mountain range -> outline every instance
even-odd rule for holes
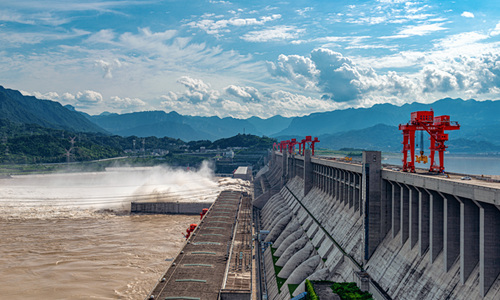
[[[185,141],[200,140],[213,140],[230,137],[242,133],[273,137],[279,140],[294,138],[301,139],[308,135],[320,137],[320,146],[334,149],[345,148],[359,148],[399,152],[401,147],[402,135],[396,126],[408,122],[412,111],[427,110],[434,110],[435,115],[450,115],[453,121],[458,121],[461,126],[461,130],[449,132],[450,138],[449,145],[453,145],[457,151],[472,152],[500,152],[500,117],[500,101],[480,101],[445,98],[430,104],[415,103],[399,106],[388,104],[379,104],[369,108],[347,109],[312,114],[301,117],[287,118],[278,115],[268,119],[253,117],[247,119],[189,116],[180,115],[176,112],[150,111],[119,114],[107,112],[93,116],[77,111],[71,106],[64,106],[54,101],[40,100],[0,86],[0,118],[22,123],[35,123],[43,126],[83,132],[96,132],[127,136],[145,137],[149,136],[178,138]]]
[[[37,124],[47,128],[62,129],[78,132],[89,132],[108,133],[107,131],[89,120],[85,116],[78,112],[69,110],[57,102],[48,100],[40,100],[31,96],[24,96],[19,91],[8,89],[0,86],[0,119],[6,119],[16,123]]]

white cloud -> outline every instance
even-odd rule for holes
[[[209,3],[216,4],[231,5],[232,3],[228,1],[218,0],[220,1],[210,0]]]
[[[455,76],[445,71],[430,67],[425,67],[423,71],[424,83],[424,87],[423,91],[426,93],[431,92],[447,92],[455,90],[458,86],[457,80],[456,80]]]
[[[245,34],[240,38],[248,42],[260,42],[279,41],[297,38],[301,33],[306,31],[303,29],[299,29],[295,26],[291,26],[279,25],[281,26],[276,26],[266,29],[259,31],[252,31]]]
[[[113,41],[116,37],[116,36],[115,32],[111,29],[103,29],[93,34],[87,39],[88,42],[93,43],[103,43],[112,44],[115,42]]]
[[[145,102],[138,98],[131,98],[127,97],[121,98],[117,96],[112,96],[114,97],[111,97],[110,105],[113,107],[118,108],[135,108],[147,106]]]
[[[103,96],[98,92],[90,90],[84,90],[86,91],[76,93],[75,98],[77,101],[77,105],[82,105],[80,106],[87,107],[92,106],[100,104],[103,100]]]
[[[59,94],[56,92],[50,92],[44,93],[38,92],[36,91],[32,93],[24,91],[21,91],[22,94],[26,96],[33,96],[41,100],[50,100],[57,101],[59,98]]]
[[[139,34],[133,34],[129,32],[120,35],[119,39],[122,44],[132,49],[136,49],[146,51],[158,51],[165,50],[167,41],[170,41],[177,35],[178,31],[176,30],[166,30],[162,32],[153,32],[148,28],[139,28]]]
[[[466,11],[464,11],[461,15],[462,17],[469,18],[473,18],[475,17],[473,13]]]
[[[399,31],[398,35],[402,37],[417,36],[422,36],[430,34],[437,31],[447,30],[448,28],[443,27],[444,23],[432,23],[434,24],[429,24],[415,25],[407,26],[403,29]]]
[[[209,103],[216,101],[220,96],[220,92],[212,89],[210,85],[199,79],[195,79],[188,76],[183,76],[176,81],[184,86],[188,89],[181,93],[171,93],[167,95],[162,96],[162,98],[168,101],[178,101],[194,103],[206,102]]]
[[[0,43],[0,48],[6,48],[10,47],[17,48],[25,44],[31,45],[32,44],[39,44],[43,42],[50,41],[66,40],[87,35],[91,33],[83,30],[74,29],[66,32],[52,32],[48,33],[36,32],[16,32],[4,31],[0,32],[0,39],[3,43]]]
[[[306,16],[306,13],[313,10],[313,8],[311,7],[304,7],[306,8],[296,10],[296,13],[300,15],[301,16]]]
[[[228,94],[234,96],[244,101],[245,102],[260,102],[262,97],[262,96],[256,88],[252,87],[245,87],[233,85],[231,85],[227,87],[223,90]]]
[[[496,26],[493,30],[490,31],[490,36],[495,36],[500,35],[500,22],[498,22]]]
[[[211,89],[209,84],[197,79],[184,76],[182,80],[178,79],[189,90],[178,93],[170,91],[161,96],[161,104],[165,110],[174,110],[182,114],[204,116],[211,116],[215,115],[221,117],[231,116],[241,118],[247,118],[251,116],[270,117],[275,115],[290,116],[304,115],[314,112],[331,110],[346,106],[337,102],[310,97],[285,91],[261,92],[256,87],[231,85],[221,89],[224,93],[233,99],[228,99],[220,95],[224,94],[217,90]],[[190,97],[196,92],[205,95],[212,95],[208,101],[192,101]]]
[[[113,77],[112,74],[112,69],[121,67],[121,62],[117,59],[115,59],[111,62],[109,62],[101,59],[95,61],[95,65],[101,67],[104,72],[103,77],[103,78],[107,78],[109,79]]]
[[[297,55],[284,55],[282,54],[278,57],[278,61],[276,63],[268,62],[268,70],[271,75],[287,79],[287,80],[300,86],[307,89],[313,89],[316,87],[315,78],[319,72],[311,58],[301,56]]]
[[[265,23],[273,21],[281,18],[281,14],[274,14],[269,16],[263,16],[259,18],[234,18],[218,20],[217,21],[210,19],[205,19],[198,21],[188,22],[190,23],[186,24],[193,28],[198,28],[205,31],[206,33],[211,34],[217,35],[226,28],[230,26],[234,26],[238,27],[245,26],[249,26],[264,25]]]
[[[325,95],[321,96],[325,99],[331,99],[338,102],[343,102],[355,100],[361,95],[361,81],[364,73],[368,74],[370,70],[366,71],[359,68],[348,58],[337,52],[327,49],[320,48],[311,52],[310,58],[294,55],[289,56],[281,55],[276,63],[269,63],[269,70],[272,75],[284,78],[303,87],[309,87],[313,86],[319,91]]]

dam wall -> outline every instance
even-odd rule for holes
[[[272,153],[268,170],[255,178],[254,206],[260,209],[261,229],[270,231],[262,244],[268,245],[264,252],[265,276],[268,299],[291,299],[289,288],[296,288],[293,295],[303,293],[305,279],[344,282],[356,281],[361,288],[373,294],[376,299],[500,299],[500,185],[475,180],[466,183],[457,178],[438,175],[404,173],[382,167],[380,152],[364,152],[362,165],[311,157],[308,150],[303,156],[277,152]]]

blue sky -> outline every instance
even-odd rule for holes
[[[180,114],[244,118],[252,116],[269,117],[275,115],[296,116],[351,107],[368,107],[380,103],[403,104],[417,101],[427,103],[446,97],[483,100],[500,100],[500,3],[493,0],[457,1],[412,1],[390,0],[366,1],[267,1],[165,0],[92,1],[72,0],[0,0],[0,85],[19,90],[23,93],[72,105],[79,110],[95,115],[105,111],[121,113],[149,110],[176,111]]]

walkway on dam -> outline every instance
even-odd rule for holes
[[[203,218],[200,224],[192,234],[170,267],[161,278],[149,296],[149,299],[188,299],[199,300],[232,299],[237,295],[242,299],[250,299],[252,276],[252,215],[251,198],[242,192],[230,191],[223,191]]]

